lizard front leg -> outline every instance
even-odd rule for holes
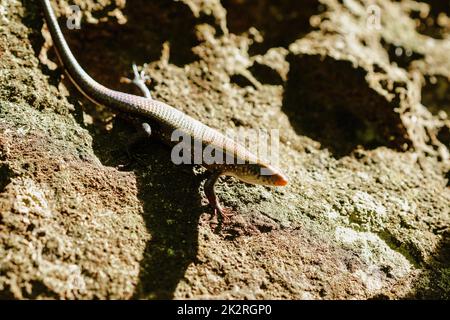
[[[133,80],[131,80],[127,78],[122,78],[122,81],[127,83],[131,83],[137,86],[138,88],[142,93],[145,98],[152,99],[151,93],[147,86],[146,85],[146,81],[150,79],[149,76],[146,75],[144,70],[143,70],[139,72],[137,65],[134,62],[132,66],[134,76]],[[147,136],[151,136],[151,131],[152,133],[151,127],[147,122],[143,122],[142,121],[141,126]]]
[[[227,221],[231,215],[231,213],[226,212],[227,210],[223,208],[220,204],[214,188],[216,183],[221,175],[224,174],[220,171],[214,171],[206,181],[204,185],[204,189],[205,193],[210,205],[212,206],[214,210],[214,214],[220,216],[223,221]]]
[[[138,70],[137,66],[134,62],[131,68],[133,68],[134,78],[131,82],[136,85],[141,91],[146,98],[151,99],[152,99],[152,97],[150,91],[146,85],[146,81],[150,79],[149,76],[146,75],[144,70],[143,69],[140,73]]]

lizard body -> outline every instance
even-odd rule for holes
[[[208,126],[165,103],[151,98],[151,96],[143,97],[112,90],[100,84],[87,74],[79,64],[70,49],[58,24],[56,17],[49,0],[40,0],[57,55],[65,70],[74,85],[90,100],[96,104],[105,106],[121,112],[128,113],[143,118],[152,123],[151,132],[156,134],[164,143],[171,145],[176,144],[171,138],[173,131],[177,129],[194,140],[201,141],[203,146],[211,145],[215,148],[222,150],[224,155],[230,156],[234,159],[233,164],[217,163],[203,164],[212,174],[205,184],[205,193],[210,203],[219,214],[224,214],[215,194],[214,185],[220,176],[224,175],[233,176],[242,181],[253,184],[259,184],[273,186],[282,186],[287,184],[287,179],[280,170],[265,163],[243,146],[230,139],[218,131]],[[261,169],[265,170],[263,175]]]

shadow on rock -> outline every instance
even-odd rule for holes
[[[152,161],[152,172],[150,178],[148,172],[144,170],[135,171],[138,178],[138,196],[144,205],[144,216],[151,238],[146,247],[143,261],[141,262],[140,283],[135,293],[135,298],[151,298],[162,299],[172,298],[174,290],[179,282],[184,276],[186,269],[196,258],[198,243],[198,225],[199,217],[202,212],[201,201],[198,190],[201,178],[194,176],[190,168],[182,168],[173,164],[170,160],[170,152],[164,148],[161,156],[148,156]],[[154,145],[146,150],[154,151]]]
[[[443,233],[442,239],[432,260],[416,282],[415,287],[405,298],[410,299],[412,298],[417,299],[443,299],[447,300],[450,299],[450,230],[448,230]]]
[[[283,0],[274,2],[270,0],[225,0],[221,2],[227,11],[227,23],[229,28],[232,33],[239,34],[246,32],[251,28],[256,28],[264,38],[264,42],[255,42],[250,49],[252,54],[258,54],[266,52],[269,49],[275,47],[286,47],[294,41],[313,30],[310,23],[310,18],[326,8],[317,0],[307,0],[299,1]]]
[[[137,195],[143,207],[143,217],[151,238],[146,245],[143,259],[140,265],[139,283],[136,288],[133,298],[158,299],[172,299],[175,288],[183,277],[188,265],[194,261],[197,255],[198,243],[198,225],[200,214],[205,211],[201,203],[199,187],[204,177],[193,173],[192,166],[176,166],[170,159],[171,149],[155,139],[151,138],[141,139],[131,145],[129,137],[134,134],[128,123],[118,119],[112,131],[108,134],[97,136],[94,145],[97,154],[105,165],[120,167],[126,171],[133,171],[137,181]],[[117,141],[113,145],[110,141]]]
[[[135,89],[131,86],[120,82],[121,77],[126,76],[132,77],[131,67],[134,62],[140,65],[160,59],[164,42],[168,42],[170,46],[170,63],[180,66],[193,62],[196,58],[191,49],[199,43],[195,34],[195,26],[198,22],[187,5],[178,1],[153,0],[155,1],[135,0],[131,3],[127,2],[122,11],[127,20],[119,23],[116,18],[110,18],[97,24],[92,24],[82,21],[80,30],[67,30],[64,18],[59,18],[59,23],[64,33],[69,46],[82,67],[95,79],[100,83],[112,89],[128,92]],[[104,17],[117,6],[104,8],[101,12],[93,12],[94,17]],[[52,56],[52,61],[57,61],[56,56]],[[140,94],[136,89],[133,93]]]
[[[354,68],[350,62],[305,55],[301,56],[289,55],[290,68],[283,98],[283,110],[290,119],[292,125],[298,134],[307,136],[321,143],[323,148],[327,148],[338,158],[349,154],[359,146],[369,149],[384,146],[402,150],[410,145],[406,130],[401,120],[400,115],[394,111],[398,103],[397,98],[390,102],[369,87],[365,79],[365,71],[360,68]]]

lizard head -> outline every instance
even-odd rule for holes
[[[287,177],[278,169],[272,166],[265,164],[259,164],[261,163],[253,164],[248,164],[236,165],[233,169],[232,173],[229,174],[244,182],[252,184],[256,184],[268,186],[283,186],[287,185],[288,181]]]

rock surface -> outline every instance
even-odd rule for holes
[[[83,15],[81,30],[64,30],[71,47],[85,70],[105,86],[137,94],[131,86],[120,82],[121,77],[131,77],[130,66],[133,61],[145,66],[153,96],[222,131],[229,128],[280,130],[280,165],[291,179],[288,187],[276,189],[242,184],[232,179],[223,179],[218,188],[223,203],[235,212],[232,222],[218,230],[210,219],[211,212],[203,193],[204,170],[196,167],[175,165],[170,162],[170,150],[156,140],[127,144],[136,129],[110,110],[97,108],[77,92],[55,65],[56,61],[37,1],[0,0],[0,298],[120,298],[227,298],[287,299],[450,298],[450,119],[450,5],[448,1],[328,0],[286,1],[215,0],[151,1],[75,0]],[[52,1],[60,16],[68,15],[65,0]]]

